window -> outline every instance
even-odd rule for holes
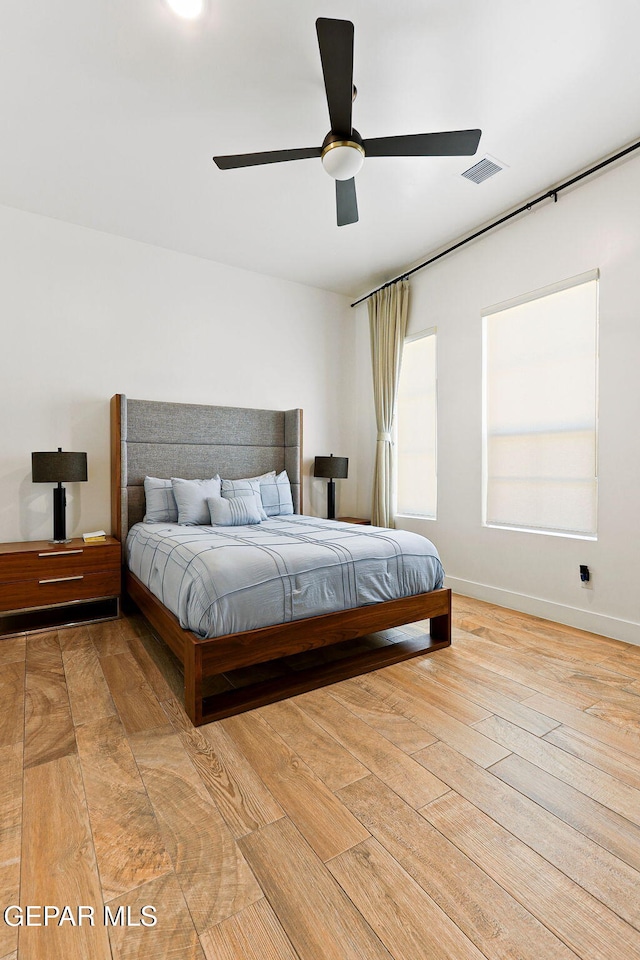
[[[597,331],[598,276],[596,271],[484,311],[483,330],[484,390],[483,406],[484,436],[484,524],[596,539],[597,525]]]
[[[431,518],[436,518],[436,341],[435,329],[405,340],[399,384],[396,419],[397,455],[397,514]]]

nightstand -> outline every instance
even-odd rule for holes
[[[371,520],[361,518],[344,516],[342,517],[337,517],[335,521],[341,522],[345,522],[362,525],[371,525]]]
[[[0,635],[114,618],[118,618],[121,587],[121,545],[114,537],[107,537],[105,541],[87,544],[80,537],[65,544],[53,544],[47,541],[36,541],[0,544]]]

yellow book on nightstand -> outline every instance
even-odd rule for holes
[[[84,543],[88,543],[104,541],[106,540],[106,534],[104,530],[95,531],[86,533],[82,535]]]

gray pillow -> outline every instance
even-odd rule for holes
[[[146,508],[144,522],[155,523],[176,523],[178,519],[178,509],[173,492],[171,480],[147,476],[144,480],[144,485]]]
[[[215,477],[207,480],[186,480],[178,478],[172,478],[171,483],[178,510],[178,524],[183,525],[210,525],[210,514],[206,498],[220,496],[221,488],[220,476],[216,475]]]
[[[222,497],[212,497],[207,500],[210,513],[211,526],[231,526],[251,524],[256,524],[261,522],[263,512],[259,493],[251,496],[243,496],[226,498]]]
[[[231,480],[222,479],[221,484],[221,495],[225,499],[257,496],[260,501],[260,506],[261,520],[267,519],[267,515],[262,507],[261,496],[261,486],[259,478],[249,478],[245,479]]]
[[[275,476],[262,478],[260,482],[260,492],[264,510],[267,516],[292,515],[294,511],[290,482],[286,470]]]

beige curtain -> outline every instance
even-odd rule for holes
[[[373,490],[372,523],[379,526],[394,527],[395,460],[391,434],[395,415],[401,360],[407,322],[409,295],[409,282],[405,279],[383,288],[368,299],[375,409],[377,426],[377,439]]]

